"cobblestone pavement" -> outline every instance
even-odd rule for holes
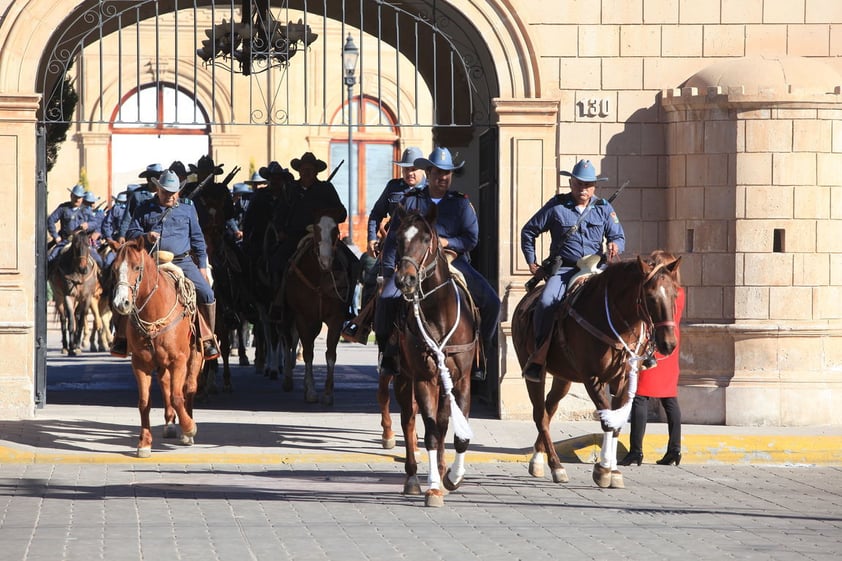
[[[398,448],[383,451],[374,394],[376,380],[371,347],[344,344],[340,349],[341,372],[337,374],[337,398],[333,407],[304,403],[299,379],[292,394],[248,367],[234,367],[234,394],[216,394],[197,406],[199,429],[195,446],[186,448],[160,438],[160,401],[157,396],[153,458],[141,461],[134,456],[138,422],[134,381],[127,363],[100,353],[69,359],[50,351],[47,404],[32,420],[0,422],[0,560],[280,560],[531,560],[543,558],[610,560],[716,559],[837,560],[842,544],[842,493],[836,480],[842,470],[840,429],[834,427],[770,428],[685,426],[685,460],[677,467],[652,464],[666,436],[662,423],[650,424],[646,464],[623,468],[626,489],[598,489],[591,480],[598,423],[560,423],[553,429],[571,480],[563,485],[528,476],[526,464],[535,432],[530,422],[496,420],[478,399],[471,424],[476,435],[469,454],[467,479],[459,490],[446,496],[443,508],[425,508],[423,497],[403,495],[403,449],[398,425]],[[426,477],[425,456],[419,470]]]

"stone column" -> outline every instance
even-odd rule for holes
[[[669,182],[668,199],[672,209],[668,230],[668,246],[684,255],[681,269],[688,296],[681,347],[682,368],[680,390],[682,417],[686,422],[734,425],[772,424],[777,425],[839,424],[842,420],[842,230],[842,146],[834,137],[842,127],[842,100],[839,93],[817,94],[772,90],[748,91],[741,87],[709,87],[705,92],[692,87],[664,92],[663,103],[668,119]]]
[[[0,95],[0,152],[4,155],[0,163],[3,180],[4,203],[0,212],[0,397],[0,419],[32,418],[34,414],[35,332],[35,295],[36,155],[36,117],[39,95]]]
[[[85,168],[88,180],[88,189],[102,199],[108,201],[112,195],[109,181],[110,171],[109,166],[110,160],[108,152],[111,136],[111,132],[87,131],[77,133],[75,137],[81,157],[81,163]],[[102,207],[107,208],[107,204]]]
[[[548,198],[556,194],[558,182],[557,151],[557,131],[559,104],[558,100],[512,99],[495,99],[493,103],[496,111],[499,137],[499,238],[498,243],[500,285],[502,305],[501,313],[499,366],[500,378],[500,397],[499,410],[502,418],[531,419],[531,407],[514,349],[511,343],[511,316],[515,307],[525,293],[524,284],[529,277],[529,271],[520,251],[520,229]],[[538,251],[543,252],[544,248],[539,246]]]

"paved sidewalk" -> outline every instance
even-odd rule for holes
[[[333,407],[304,403],[299,378],[292,394],[247,367],[234,367],[234,394],[217,394],[195,408],[199,431],[194,446],[187,448],[160,438],[162,416],[159,398],[154,402],[155,442],[151,459],[134,458],[138,427],[134,381],[126,362],[100,354],[71,359],[51,355],[46,406],[28,421],[0,422],[0,561],[180,560],[195,561],[507,561],[552,558],[603,561],[625,559],[638,561],[747,559],[793,561],[832,561],[842,549],[842,494],[839,487],[841,436],[839,428],[813,427],[799,429],[684,426],[684,459],[679,467],[653,465],[665,446],[665,425],[651,422],[646,439],[645,465],[623,468],[626,489],[598,489],[591,479],[591,462],[599,439],[597,422],[557,423],[553,430],[571,480],[567,485],[528,476],[526,464],[535,433],[530,422],[494,420],[479,402],[470,423],[474,432],[464,485],[446,496],[444,508],[424,508],[423,497],[403,495],[403,449],[382,450],[370,348],[344,345],[340,350],[343,364]],[[422,457],[418,472],[426,489],[426,457]]]

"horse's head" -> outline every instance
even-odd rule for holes
[[[313,243],[315,252],[320,268],[324,271],[331,271],[336,250],[336,245],[339,239],[338,216],[336,211],[323,211],[316,213],[315,221],[313,227]]]
[[[440,254],[439,240],[435,225],[437,214],[437,205],[431,205],[425,216],[417,212],[407,212],[401,205],[397,209],[396,217],[401,221],[396,234],[396,261],[395,286],[408,298],[414,296],[420,291],[421,283],[435,271],[437,258]]]
[[[112,308],[121,315],[126,315],[130,313],[135,305],[139,289],[146,273],[154,275],[155,265],[147,251],[147,244],[151,245],[151,241],[144,236],[127,242],[121,246],[111,267],[114,283],[112,299]],[[152,271],[146,271],[148,266]]]
[[[654,334],[654,341],[657,351],[665,356],[671,354],[677,345],[675,317],[676,310],[675,306],[680,284],[678,274],[681,258],[666,257],[662,252],[654,252],[650,260],[644,260],[638,257],[638,263],[644,276],[641,298],[645,313],[648,315]]]
[[[87,274],[90,263],[90,237],[85,231],[78,231],[73,234],[69,243],[70,247],[68,251],[72,256],[73,266],[73,270],[83,274]]]

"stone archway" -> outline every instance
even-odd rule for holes
[[[45,213],[46,203],[44,196],[46,177],[35,173],[39,166],[36,145],[37,114],[40,96],[38,75],[46,48],[67,23],[69,14],[98,4],[91,0],[80,3],[67,0],[19,0],[10,2],[0,26],[0,138],[9,157],[5,162],[7,183],[14,192],[13,203],[0,210],[5,248],[0,257],[0,357],[0,393],[5,396],[0,406],[0,418],[28,418],[34,414],[34,403],[44,396],[35,396],[34,374],[38,367],[38,351],[46,342],[38,339],[38,325],[46,323],[42,290],[39,286],[38,263],[43,261],[39,215]],[[494,86],[489,95],[486,127],[498,128],[497,153],[492,156],[498,164],[493,199],[488,210],[505,219],[496,239],[483,239],[483,243],[495,243],[500,257],[497,273],[501,295],[506,300],[508,282],[519,272],[512,248],[516,247],[515,230],[507,222],[516,223],[532,202],[519,202],[516,187],[522,173],[529,170],[529,184],[539,182],[554,189],[558,100],[541,100],[538,59],[526,28],[507,1],[455,0],[448,2],[423,2],[434,12],[471,31],[465,36],[479,46],[471,66],[494,74]],[[469,161],[469,173],[479,178],[480,159],[478,134],[469,127],[434,127],[434,140],[464,148],[464,158]],[[160,14],[172,9],[173,2],[156,2]],[[357,21],[363,29],[370,24],[363,14]],[[213,133],[225,145],[225,133]],[[500,362],[500,374],[506,370],[504,357]],[[290,7],[307,4],[291,1]],[[211,6],[210,0],[196,5]]]

